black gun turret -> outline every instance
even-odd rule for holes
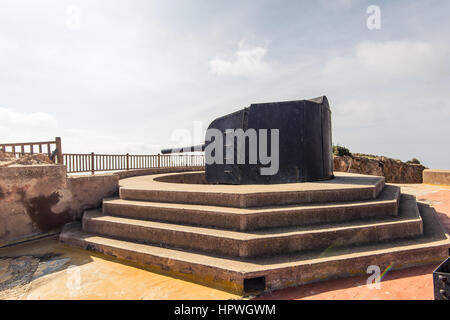
[[[205,151],[205,174],[207,183],[240,184],[268,184],[318,181],[333,178],[332,140],[331,127],[331,115],[327,98],[323,96],[316,99],[281,102],[253,104],[249,107],[219,118],[213,121],[208,128],[207,135],[211,136],[211,129],[220,134],[202,145],[162,150],[162,154],[198,151]]]

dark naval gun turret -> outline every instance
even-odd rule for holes
[[[315,99],[294,101],[253,104],[249,107],[216,119],[210,124],[206,133],[205,144],[183,148],[161,150],[163,154],[184,152],[205,151],[205,175],[207,183],[218,184],[271,184],[318,181],[333,178],[333,166],[331,120],[331,114],[327,98],[323,96]]]

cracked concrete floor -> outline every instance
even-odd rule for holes
[[[52,237],[0,249],[0,300],[37,299],[170,299],[188,300],[193,299],[237,299],[241,297],[229,293],[142,269],[132,264],[126,264],[86,251],[65,246],[60,244],[57,237]]]

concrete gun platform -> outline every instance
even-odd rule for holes
[[[375,199],[383,189],[385,181],[383,177],[370,176],[354,174],[336,173],[334,179],[318,182],[296,183],[268,185],[209,185],[204,183],[204,172],[192,172],[190,173],[179,173],[152,175],[129,178],[120,181],[120,198],[126,200],[150,201],[189,204],[211,205],[242,208],[305,203],[351,201]]]
[[[397,269],[441,261],[447,256],[450,243],[448,235],[440,224],[433,210],[423,205],[418,206],[414,196],[401,195],[398,187],[384,184],[384,178],[349,174],[338,174],[336,179],[316,183],[257,186],[206,185],[201,183],[201,175],[191,173],[186,175],[170,174],[139,177],[121,180],[120,199],[105,199],[102,210],[86,211],[82,222],[67,225],[60,237],[61,242],[142,264],[149,268],[239,294],[255,290],[272,290],[327,279],[364,273],[369,265],[377,265],[381,268],[390,265]]]

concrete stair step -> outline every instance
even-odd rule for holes
[[[162,182],[157,179],[168,178],[172,174],[143,176],[120,180],[120,198],[124,200],[130,200],[203,205],[243,208],[288,205],[290,204],[358,201],[376,199],[385,185],[384,177],[351,174],[335,172],[335,179],[318,182],[269,185],[216,185]]]
[[[289,205],[273,207],[251,208],[237,208],[188,204],[184,204],[113,199],[107,199],[103,201],[103,214],[136,219],[167,222],[235,230],[255,230],[267,228],[294,226],[350,221],[355,220],[391,216],[396,216],[398,212],[398,204],[400,197],[400,187],[387,184],[377,199],[361,201]]]
[[[173,224],[118,217],[103,214],[100,210],[94,210],[86,211],[83,218],[83,231],[143,243],[158,244],[169,247],[174,247],[229,256],[252,257],[327,248],[333,246],[379,242],[399,238],[416,237],[422,235],[422,222],[414,196],[402,196],[400,202],[399,216],[384,219],[366,220],[335,224],[324,224],[315,226],[301,227],[279,228],[243,232]]]
[[[423,222],[423,237],[411,239],[392,240],[387,242],[357,246],[349,245],[330,247],[326,250],[313,251],[252,259],[230,258],[189,251],[183,251],[152,245],[142,244],[101,236],[83,231],[79,223],[67,224],[60,236],[61,242],[71,245],[105,254],[112,257],[134,262],[153,271],[161,272],[188,280],[211,286],[239,294],[245,293],[251,285],[259,285],[262,290],[270,290],[338,277],[350,276],[360,274],[365,274],[368,266],[375,265],[379,266],[382,272],[388,266],[394,269],[399,269],[412,266],[443,261],[448,256],[450,245],[450,237],[441,226],[434,210],[425,204],[419,204],[420,212]]]

